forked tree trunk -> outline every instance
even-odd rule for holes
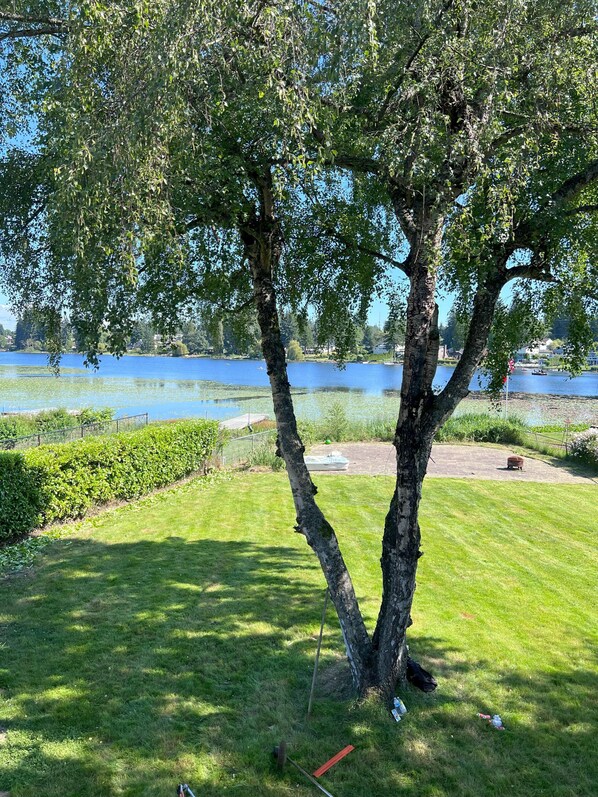
[[[280,232],[274,209],[270,179],[267,175],[258,185],[261,193],[260,212],[242,225],[240,232],[251,271],[263,352],[271,387],[280,452],[285,461],[297,518],[296,530],[304,535],[320,561],[339,619],[355,687],[361,696],[373,687],[387,700],[391,699],[397,682],[404,674],[406,663],[406,635],[415,588],[421,538],[418,515],[423,483],[435,432],[467,393],[470,380],[483,354],[502,281],[499,268],[492,279],[482,280],[475,299],[473,316],[463,357],[442,393],[435,397],[432,386],[438,358],[438,309],[435,303],[436,282],[434,258],[440,242],[442,219],[436,217],[428,226],[428,236],[419,240],[417,257],[411,264],[405,356],[399,413],[394,442],[397,453],[397,476],[395,489],[385,522],[381,560],[383,581],[383,594],[377,623],[372,640],[368,636],[351,580],[334,531],[315,501],[316,488],[304,463],[304,447],[298,433],[280,330],[273,276],[281,250]]]

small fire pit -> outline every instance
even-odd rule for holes
[[[507,462],[507,469],[511,470],[515,469],[522,470],[524,465],[524,457],[517,455],[513,455],[508,457]]]

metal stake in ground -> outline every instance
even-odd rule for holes
[[[286,763],[290,763],[314,785],[323,793],[329,797],[333,797],[333,795],[328,791],[309,773],[288,756],[287,751],[287,746],[285,741],[281,740],[280,744],[273,749],[273,754],[276,759],[279,770],[283,771]]]
[[[313,697],[316,681],[321,647],[323,632],[329,595],[328,587],[325,592],[325,598],[320,630],[318,639],[317,650],[309,698],[307,712],[306,721],[309,720],[312,707]]]
[[[194,793],[193,793],[188,784],[179,784],[177,787],[177,797],[185,797],[185,795],[189,795],[189,797],[195,797]]]

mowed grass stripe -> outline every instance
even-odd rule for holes
[[[357,797],[407,795],[483,797],[512,794],[588,797],[596,791],[596,761],[592,751],[597,673],[592,651],[597,632],[592,623],[595,549],[592,534],[598,514],[598,492],[593,487],[436,480],[425,483],[421,518],[423,546],[410,640],[413,653],[435,672],[441,686],[432,696],[405,689],[409,715],[397,726],[375,700],[359,704],[319,691],[309,727],[304,719],[323,598],[324,579],[304,539],[292,531],[294,515],[285,474],[246,474],[205,487],[201,482],[96,518],[45,550],[32,572],[0,582],[4,645],[0,649],[0,724],[9,728],[5,743],[0,745],[0,789],[10,789],[13,795],[165,795],[184,779],[201,795],[311,795],[313,789],[291,771],[281,778],[272,767],[270,748],[282,736],[288,737],[297,760],[311,770],[350,742],[357,750],[322,778],[332,793]],[[392,478],[320,476],[320,498],[338,532],[368,622],[375,621],[379,601],[381,530],[393,487]],[[332,610],[325,628],[321,685],[342,683],[342,642]],[[498,733],[476,717],[476,711],[501,712],[508,731]]]

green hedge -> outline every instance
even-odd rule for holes
[[[104,437],[92,437],[61,445],[45,446],[20,452],[0,452],[0,542],[16,538],[50,522],[84,516],[90,507],[117,499],[131,499],[172,483],[202,468],[216,447],[218,436],[217,422],[199,420],[149,426],[143,429]]]

